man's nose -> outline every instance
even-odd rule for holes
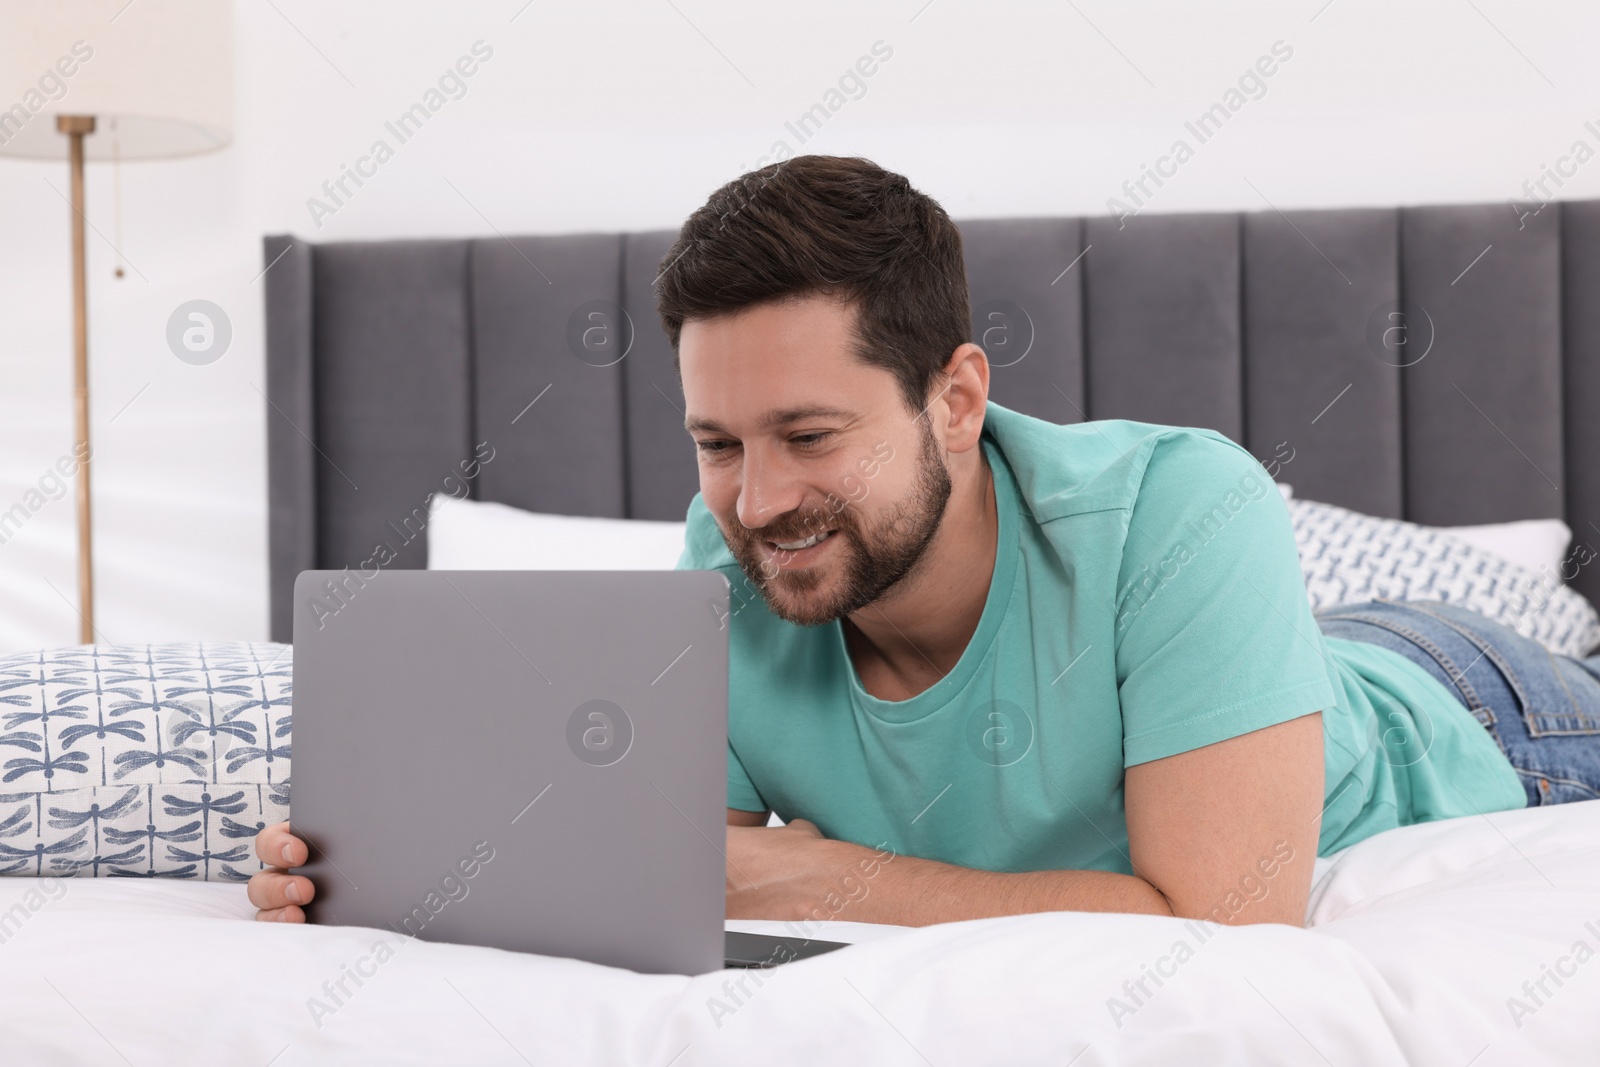
[[[738,500],[738,517],[747,529],[757,529],[766,525],[774,519],[797,509],[804,495],[804,490],[791,465],[781,457],[767,455],[761,449],[746,449],[742,471],[743,481]]]

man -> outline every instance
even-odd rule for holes
[[[1309,608],[1287,510],[1264,470],[1246,451],[1215,432],[1113,420],[1058,427],[990,403],[987,358],[973,342],[959,232],[937,203],[867,160],[808,156],[761,169],[721,189],[687,222],[659,280],[659,313],[675,348],[700,475],[679,568],[717,568],[731,580],[727,915],[739,918],[835,918],[911,925],[1044,910],[1136,912],[1238,923],[1304,923],[1314,858],[1397,824],[1524,806],[1523,785],[1494,737],[1436,680],[1403,655],[1357,640],[1324,638]],[[274,868],[251,879],[250,894],[265,920],[298,921],[314,887],[288,872],[306,853],[284,824],[261,833],[257,853]]]

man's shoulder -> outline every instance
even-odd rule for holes
[[[1262,470],[1247,450],[1216,430],[1118,419],[1059,424],[1029,416],[989,401],[984,425],[1009,465],[1020,492],[1037,521],[1041,523],[1071,515],[1120,510],[1131,511],[1143,493],[1163,486],[1182,487],[1191,477],[1236,479],[1244,472]],[[1147,476],[1160,471],[1160,485],[1147,484]]]
[[[687,509],[685,524],[685,547],[674,569],[711,569],[736,568],[737,564],[700,492],[696,492]]]

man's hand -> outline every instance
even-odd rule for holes
[[[263,828],[255,839],[256,854],[269,868],[251,877],[247,888],[249,900],[259,909],[256,915],[257,921],[270,921],[304,923],[305,915],[300,905],[309,903],[314,895],[314,887],[309,877],[287,874],[287,870],[307,863],[309,853],[306,844],[292,834],[289,821]]]
[[[726,917],[740,919],[792,920],[807,918],[851,865],[860,846],[825,838],[815,825],[798,817],[779,827],[727,826]]]

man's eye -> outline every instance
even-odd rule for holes
[[[791,439],[795,443],[805,450],[817,447],[823,440],[831,436],[831,432],[817,432],[809,434],[801,435]]]
[[[717,440],[696,441],[697,447],[700,451],[714,455],[718,455],[724,452],[729,442]]]

